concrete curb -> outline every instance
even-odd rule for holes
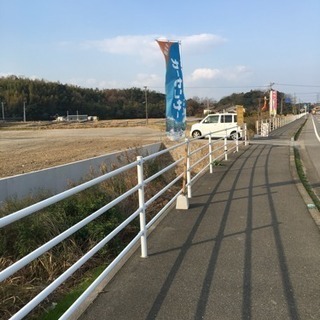
[[[293,146],[290,146],[290,171],[296,186],[302,198],[305,203],[308,210],[315,223],[318,227],[320,230],[320,213],[301,181],[296,168],[294,150],[295,146],[291,145]]]
[[[84,312],[88,309],[90,305],[94,302],[98,295],[104,291],[104,289],[108,284],[115,276],[119,271],[127,262],[137,251],[141,246],[139,240],[132,248],[121,260],[111,271],[94,290],[89,296],[86,300],[77,311],[70,316],[69,320],[75,320],[79,319]],[[153,224],[148,230],[147,234],[149,236],[167,215],[175,206],[174,201],[167,209]]]

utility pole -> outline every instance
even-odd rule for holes
[[[2,120],[5,121],[4,108],[4,100],[3,102],[4,97],[2,95],[1,99],[2,113]],[[3,87],[0,87],[0,90],[3,91]]]
[[[5,121],[4,107],[4,103],[2,100],[1,104],[2,108],[2,120]]]
[[[259,97],[258,100],[258,120],[262,119],[261,118],[261,97]]]
[[[26,122],[26,98],[24,98],[23,107],[23,122]]]
[[[147,86],[144,86],[145,92],[145,107],[146,121],[146,125],[148,125],[148,107],[147,92]]]

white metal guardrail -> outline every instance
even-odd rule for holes
[[[256,121],[256,134],[263,137],[268,137],[271,131],[275,130],[302,117],[307,115],[307,113],[299,113],[301,114],[293,115],[281,116],[266,118],[268,119],[261,119]]]
[[[180,182],[183,177],[187,177],[186,185],[188,198],[192,197],[192,186],[197,178],[209,168],[211,174],[216,161],[227,160],[229,152],[238,151],[240,142],[247,144],[247,138],[246,128],[244,125],[243,140],[239,142],[238,135],[235,140],[227,141],[227,137],[215,140],[211,138],[210,134],[202,137],[209,140],[203,140],[199,144],[199,138],[190,139],[166,149],[144,157],[138,156],[135,161],[91,180],[18,211],[10,214],[0,219],[0,228],[4,228],[9,225],[32,214],[36,214],[40,210],[107,180],[112,178],[133,168],[137,168],[137,184],[102,207],[60,234],[0,272],[0,281],[4,281],[13,276],[18,271],[85,226],[90,222],[102,215],[132,194],[138,193],[139,204],[138,209],[127,218],[83,256],[17,312],[9,319],[22,319],[27,315],[51,293],[55,290],[96,253],[135,219],[139,217],[140,223],[140,230],[131,241],[100,275],[59,319],[67,319],[72,315],[94,290],[140,239],[141,247],[141,257],[147,257],[147,234],[149,229],[159,218],[176,200],[179,195],[186,192],[184,188],[180,189],[155,215],[147,224],[146,219],[146,209],[173,186]],[[153,180],[172,169],[180,168],[185,161],[185,169],[180,170],[172,180],[161,190],[146,201],[144,190]],[[181,149],[187,152],[178,152],[178,159],[174,161],[161,170],[150,176],[145,178],[144,166],[147,162],[164,155]]]

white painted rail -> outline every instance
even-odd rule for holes
[[[292,115],[292,114],[285,116],[281,116],[271,117],[264,119],[260,119],[256,121],[256,133],[258,136],[267,137],[269,136],[270,132],[281,127],[298,119],[307,115],[307,113],[299,113],[301,114]]]
[[[247,140],[246,126],[244,132],[237,136],[235,140],[227,141],[227,137],[213,140],[209,134],[200,138],[188,139],[171,147],[147,156],[137,156],[136,160],[119,168],[65,191],[16,212],[10,214],[0,219],[0,229],[30,215],[37,214],[39,210],[79,193],[91,187],[115,177],[133,168],[137,167],[137,184],[126,192],[119,195],[113,200],[94,212],[88,213],[87,217],[60,234],[0,272],[0,281],[6,280],[22,268],[39,257],[100,216],[131,195],[137,193],[139,201],[139,208],[117,226],[117,227],[50,284],[17,312],[11,319],[22,319],[27,315],[51,293],[61,285],[77,270],[130,223],[139,217],[140,223],[140,230],[131,241],[101,274],[59,319],[68,319],[87,298],[90,294],[115,267],[121,260],[134,246],[140,239],[141,249],[141,257],[146,258],[148,254],[147,247],[147,235],[150,228],[173,204],[179,195],[185,192],[183,187],[174,195],[170,194],[171,198],[153,217],[150,221],[146,224],[146,209],[150,206],[160,197],[169,191],[171,187],[182,181],[183,177],[187,177],[186,185],[188,198],[192,197],[192,186],[199,177],[207,171],[213,173],[213,166],[218,162],[228,159],[228,153],[238,151],[239,145],[238,137],[243,136],[241,142],[246,144]],[[164,188],[160,190],[147,201],[145,199],[145,187],[157,178],[172,169],[176,169],[177,174]],[[149,177],[145,177],[144,168],[147,162],[172,152],[178,153],[177,159]],[[187,164],[184,168],[183,163]]]

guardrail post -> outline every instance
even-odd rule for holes
[[[190,142],[188,138],[186,142],[187,144],[187,176],[187,194],[188,198],[190,198],[192,197],[191,180],[190,162]]]
[[[247,129],[247,125],[248,124],[244,123],[244,142],[245,140],[244,145],[247,146],[248,144]]]
[[[189,152],[188,147],[189,145],[187,140],[186,138],[184,145],[185,146],[184,159],[183,157],[184,162],[183,169],[182,192],[178,195],[176,203],[176,209],[181,210],[186,210],[189,208],[189,204],[188,197],[186,190],[187,183],[188,177],[187,179],[188,166],[187,161],[188,163],[188,156]]]
[[[224,138],[224,154],[225,160],[228,160],[228,155],[227,151],[228,153],[227,140],[227,133]]]
[[[239,150],[239,133],[237,128],[236,135],[236,152],[240,151]]]
[[[143,163],[143,157],[141,156],[137,156],[138,165],[137,166],[137,173],[138,183],[140,186],[138,192],[139,200],[140,214],[140,230],[142,234],[141,237],[141,257],[146,259],[147,255],[147,232],[146,228],[145,207],[144,188],[144,184]]]
[[[213,164],[212,149],[212,138],[210,134],[209,136],[209,159],[210,173],[213,173]]]

